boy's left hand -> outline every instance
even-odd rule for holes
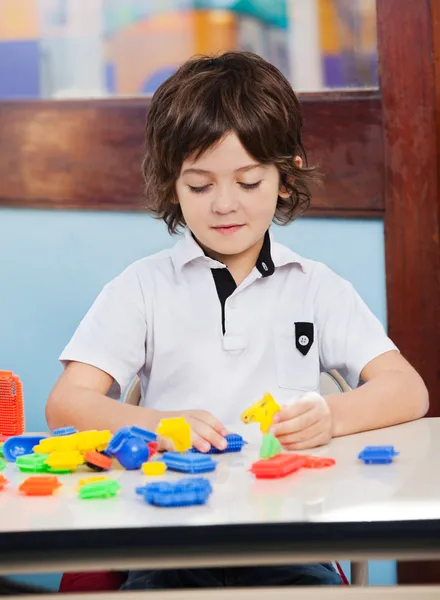
[[[278,439],[285,450],[300,450],[307,449],[327,444],[332,439],[332,415],[329,407],[325,399],[317,393],[309,393],[300,398],[291,405],[283,406],[279,412],[275,414],[273,419],[274,425],[269,429]]]

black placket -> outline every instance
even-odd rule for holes
[[[225,335],[225,305],[227,300],[233,293],[237,287],[235,280],[227,267],[211,269],[221,307],[222,330]],[[263,277],[268,277],[274,273],[275,267],[271,255],[271,244],[268,230],[264,238],[263,244],[256,262],[256,267]]]

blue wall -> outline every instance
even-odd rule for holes
[[[0,369],[12,370],[20,376],[24,386],[27,430],[45,431],[44,405],[51,388],[60,373],[57,357],[103,285],[134,260],[162,249],[172,243],[163,225],[145,215],[126,213],[92,213],[16,210],[2,209],[0,213],[0,260],[2,276],[0,286],[0,314],[2,318],[0,337]],[[375,314],[386,324],[383,224],[379,221],[304,219],[285,228],[277,228],[276,238],[301,254],[324,262],[342,276],[350,280]],[[393,563],[372,563],[371,582],[384,584],[395,582],[395,568]]]

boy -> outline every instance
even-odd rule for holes
[[[143,163],[148,210],[165,221],[171,234],[183,225],[186,234],[173,248],[136,262],[105,287],[61,356],[65,369],[47,403],[47,421],[51,428],[74,424],[78,429],[114,429],[135,423],[152,430],[163,416],[183,415],[191,424],[195,446],[204,451],[225,446],[226,425],[235,423],[243,409],[269,391],[283,406],[272,429],[285,449],[296,450],[327,444],[333,437],[386,426],[422,417],[428,409],[427,391],[420,377],[404,359],[352,287],[320,263],[302,258],[274,241],[270,229],[271,222],[290,223],[310,202],[309,182],[314,176],[307,163],[301,137],[302,122],[299,103],[286,78],[274,67],[252,53],[229,53],[215,58],[201,57],[187,62],[156,91],[146,125],[147,152]],[[329,565],[240,569],[240,575],[231,579],[212,570],[130,574],[126,588],[224,585],[224,580],[240,585],[336,584],[340,579]],[[355,390],[345,394],[323,398],[319,394],[319,372],[337,368]],[[112,401],[138,372],[143,386],[140,408]]]

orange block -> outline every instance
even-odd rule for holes
[[[12,436],[24,434],[24,408],[22,384],[18,377],[9,371],[0,371],[0,435]]]
[[[55,490],[61,485],[57,477],[53,476],[33,476],[27,478],[19,487],[20,492],[30,496],[43,496],[52,495]]]

